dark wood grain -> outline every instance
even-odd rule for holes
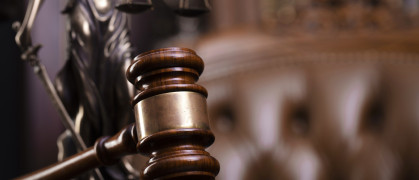
[[[27,175],[20,177],[15,179],[46,179],[44,180],[53,179],[69,179],[75,177],[80,174],[86,171],[99,166],[104,165],[111,165],[117,163],[120,159],[122,157],[129,154],[133,154],[137,152],[136,146],[137,142],[137,136],[134,124],[131,124],[112,137],[105,137],[99,138],[96,142],[94,146],[84,151],[74,155],[62,161]]]
[[[143,179],[149,180],[154,179],[214,179],[218,173],[220,168],[219,162],[204,150],[214,142],[214,137],[211,131],[207,129],[191,128],[175,128],[154,133],[139,140],[137,147],[138,151],[142,154],[151,157],[143,170],[141,175]],[[206,89],[199,85],[195,84],[203,70],[204,66],[202,59],[192,50],[183,48],[165,48],[144,53],[137,56],[132,64],[127,71],[127,78],[139,90],[139,94],[133,100],[133,106],[143,100],[160,94],[181,91],[196,92],[206,97],[207,93]],[[137,122],[137,129],[139,124]]]
[[[212,144],[214,140],[214,136],[210,131],[206,131],[199,129],[177,129],[157,133],[147,137],[140,141],[137,146],[140,153],[150,156],[151,158],[147,164],[142,174],[143,179],[188,179],[186,178],[195,179],[214,179],[219,171],[219,163],[215,158],[211,157],[209,153],[205,151],[205,148]]]
[[[207,93],[206,89],[200,85],[194,84],[198,79],[204,68],[204,64],[201,58],[192,50],[184,48],[179,48],[176,47],[172,48],[167,48],[150,51],[139,55],[135,57],[134,61],[128,69],[126,74],[129,81],[134,84],[136,88],[141,91],[135,97],[132,103],[134,105],[145,98],[164,93],[179,91],[191,91],[200,93],[206,97]]]

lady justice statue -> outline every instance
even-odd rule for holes
[[[40,63],[37,53],[41,46],[32,44],[30,32],[38,12],[44,0],[29,0],[27,11],[23,23],[15,23],[14,27],[18,31],[15,39],[22,51],[22,59],[30,63],[37,75],[43,83],[55,106],[60,113],[61,119],[67,130],[58,138],[59,150],[59,161],[94,144],[96,139],[101,136],[114,134],[123,127],[133,121],[133,114],[129,103],[134,90],[129,84],[125,77],[125,71],[131,60],[131,46],[129,38],[128,20],[127,13],[139,13],[152,7],[151,0],[69,0],[63,12],[68,18],[69,56],[64,66],[57,75],[54,86],[47,75],[45,67]],[[108,178],[117,179],[135,178],[138,174],[129,164],[124,159],[119,165],[98,169],[91,173],[84,175],[86,177],[92,175],[98,179]],[[209,11],[208,1],[186,0],[167,0],[166,3],[174,9],[179,15],[194,16]]]

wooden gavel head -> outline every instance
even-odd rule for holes
[[[214,137],[210,130],[209,125],[206,103],[207,92],[205,88],[199,85],[195,84],[203,70],[204,66],[202,59],[192,50],[184,48],[165,48],[151,51],[138,55],[127,71],[127,79],[140,91],[134,98],[132,103],[134,107],[138,140],[137,148],[139,152],[151,158],[146,165],[142,172],[142,178],[147,179],[214,179],[219,171],[219,164],[217,160],[209,155],[210,154],[204,150],[214,142]]]

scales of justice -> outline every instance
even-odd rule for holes
[[[206,102],[207,90],[196,83],[204,68],[203,60],[191,49],[177,47],[154,50],[140,54],[132,60],[128,24],[128,14],[139,13],[153,8],[151,0],[70,0],[62,13],[68,16],[69,57],[53,83],[49,77],[37,54],[42,45],[33,45],[30,33],[38,12],[44,0],[29,0],[27,11],[23,22],[13,24],[17,32],[15,39],[22,52],[22,59],[31,65],[35,73],[42,82],[59,114],[66,131],[57,140],[61,145],[59,162],[16,179],[65,179],[74,178],[85,179],[89,178],[102,179],[214,179],[220,169],[218,161],[204,150],[214,142],[214,136],[209,127]],[[210,6],[207,0],[164,0],[179,15],[191,17],[209,12]],[[135,169],[123,156],[139,153],[150,158],[143,170]]]

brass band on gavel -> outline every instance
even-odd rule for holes
[[[209,125],[206,103],[207,91],[202,86],[195,84],[203,70],[204,66],[202,59],[192,50],[184,48],[166,48],[151,51],[138,55],[127,71],[127,78],[139,91],[138,95],[134,98],[133,103],[136,119],[136,125],[139,143],[136,145],[139,152],[151,158],[142,172],[142,178],[147,179],[214,179],[219,171],[219,164],[217,160],[209,155],[210,154],[204,150],[214,142],[214,137],[210,130]]]

